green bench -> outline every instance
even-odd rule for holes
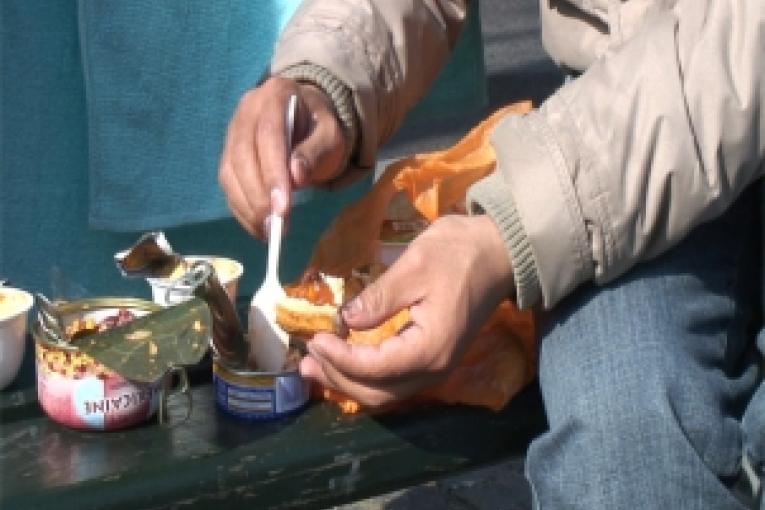
[[[222,413],[215,405],[208,361],[191,370],[193,407],[189,419],[172,427],[159,425],[156,420],[134,428],[112,432],[81,432],[58,425],[45,415],[37,402],[30,340],[22,375],[0,395],[0,508],[11,510],[130,509],[235,507],[239,505],[261,509],[323,508],[379,494],[524,454],[529,441],[546,427],[537,387],[531,385],[499,413],[465,406],[428,405],[377,416],[340,414],[334,403],[312,402],[299,414],[269,422],[247,422]],[[171,409],[171,414],[180,414],[180,408]]]

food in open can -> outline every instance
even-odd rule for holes
[[[215,359],[213,365],[213,378],[216,403],[221,410],[237,417],[249,420],[265,420],[277,418],[296,412],[303,408],[309,399],[310,389],[308,381],[304,380],[296,369],[277,373],[270,373],[247,370],[238,370],[227,367],[220,359]]]
[[[160,308],[155,304],[137,299],[105,298],[61,303],[57,307],[70,342],[63,344],[58,342],[38,323],[33,328],[36,347],[37,386],[40,405],[53,420],[73,428],[91,430],[116,430],[146,421],[156,413],[166,389],[168,378],[163,377],[153,383],[143,383],[126,379],[76,348],[78,339],[85,335],[120,325]]]

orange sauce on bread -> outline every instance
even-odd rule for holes
[[[335,305],[335,299],[331,288],[325,281],[320,272],[313,270],[308,270],[303,275],[300,281],[295,284],[290,284],[285,286],[285,292],[289,297],[305,299],[313,305]]]

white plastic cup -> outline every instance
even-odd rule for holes
[[[232,303],[235,307],[239,281],[243,273],[243,265],[237,261],[229,258],[214,256],[187,256],[183,258],[189,263],[204,260],[213,265],[218,279],[224,288]],[[193,288],[177,285],[177,278],[146,278],[152,290],[152,298],[154,302],[163,306],[170,306],[178,304],[192,298]]]
[[[28,313],[33,304],[33,298],[30,293],[16,288],[0,286],[0,389],[7,387],[15,378],[21,366],[25,349],[25,340],[27,328]]]

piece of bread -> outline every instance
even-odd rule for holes
[[[302,298],[287,297],[279,301],[276,306],[276,321],[279,326],[290,335],[299,338],[310,338],[315,334],[321,332],[340,334],[342,329],[342,320],[339,314],[339,307],[332,305],[314,305]]]
[[[339,335],[343,333],[342,322],[339,310],[344,301],[344,279],[309,270],[303,276],[298,283],[285,286],[286,297],[278,301],[276,305],[276,321],[279,326],[292,336],[300,338],[309,338],[320,332],[334,333]]]
[[[360,330],[350,329],[347,338],[348,343],[355,344],[378,345],[384,340],[399,333],[411,321],[409,309],[403,309],[376,327],[365,330]]]
[[[347,338],[350,343],[375,345],[399,332],[409,321],[409,311],[404,309],[377,327],[366,330],[348,330],[343,321],[340,308],[345,301],[354,297],[367,285],[381,274],[384,268],[375,264],[353,272],[353,276],[347,280],[310,270],[306,272],[298,283],[285,286],[286,297],[276,303],[276,323],[291,336],[301,339],[309,339],[317,333],[324,332],[331,333]]]

